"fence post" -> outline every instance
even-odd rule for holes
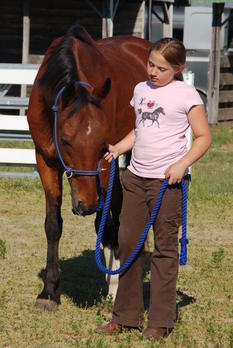
[[[188,84],[193,86],[194,84],[194,73],[185,69],[183,72],[183,74],[184,82]],[[190,126],[189,127],[186,133],[187,143],[187,150],[189,151],[192,145],[192,130]],[[192,166],[188,167],[188,174],[191,175],[191,167]]]

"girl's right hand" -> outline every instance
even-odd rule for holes
[[[118,151],[117,150],[115,145],[113,145],[109,144],[108,149],[109,151],[106,152],[103,157],[104,157],[104,159],[110,163],[111,163],[113,157],[115,160],[119,155]]]

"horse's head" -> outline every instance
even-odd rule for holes
[[[116,141],[113,136],[116,132],[115,116],[116,112],[116,89],[112,92],[110,76],[115,81],[115,76],[111,66],[103,53],[83,28],[77,26],[68,31],[66,35],[53,43],[48,51],[41,70],[39,84],[42,89],[44,108],[49,109],[64,86],[66,86],[59,98],[57,116],[58,146],[65,164],[72,169],[81,170],[96,171],[100,160],[108,144]],[[73,175],[68,179],[71,187],[72,205],[74,214],[85,215],[93,213],[96,209],[98,203],[99,195],[96,176],[87,176]],[[103,159],[101,165],[104,170],[100,174],[101,186],[106,190],[110,165]],[[91,83],[91,88],[75,83],[79,81]],[[118,92],[122,94],[121,99],[125,97],[121,90]]]
[[[103,87],[98,90],[89,91],[88,87],[80,86],[73,86],[69,87],[65,90],[59,105],[62,111],[58,116],[57,129],[57,136],[58,144],[64,163],[69,167],[75,170],[96,171],[102,157],[107,147],[107,143],[110,132],[110,124],[106,114],[101,107],[101,103],[110,89],[110,80],[107,79]],[[68,179],[71,187],[72,207],[73,213],[79,215],[87,215],[91,214],[95,211],[98,204],[99,196],[99,189],[97,176],[81,175],[74,174]],[[104,160],[102,160],[100,173],[99,175],[102,186],[106,189],[109,164]]]

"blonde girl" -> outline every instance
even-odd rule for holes
[[[150,302],[147,327],[143,330],[142,334],[146,339],[167,337],[172,330],[176,314],[176,286],[178,271],[178,232],[181,221],[181,189],[180,182],[184,176],[188,185],[187,168],[203,156],[211,144],[211,134],[202,100],[195,88],[184,83],[182,73],[185,63],[185,48],[181,42],[172,38],[163,38],[151,46],[147,64],[148,80],[137,84],[130,104],[135,109],[136,119],[135,128],[123,139],[115,145],[109,145],[109,152],[105,154],[105,159],[111,163],[112,158],[132,150],[131,162],[122,177],[124,192],[123,204],[120,219],[119,242],[120,261],[122,265],[128,258],[138,241],[143,231],[156,202],[158,193],[164,179],[169,178],[169,185],[166,191],[156,220],[153,225],[154,237],[154,248],[151,258],[151,277]],[[142,253],[140,253],[130,268],[119,276],[119,285],[113,310],[112,320],[104,326],[96,329],[99,333],[112,334],[117,331],[121,332],[123,327],[142,329],[144,316],[142,269]],[[186,132],[189,126],[191,126],[195,139],[190,150],[187,153]]]

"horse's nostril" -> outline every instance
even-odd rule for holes
[[[72,210],[73,214],[81,216],[84,216],[92,214],[96,211],[96,208],[97,204],[93,206],[89,207],[87,207],[86,208],[85,203],[81,202],[83,201],[78,201],[78,202],[75,206],[74,204]]]
[[[83,201],[78,201],[78,204],[74,206],[74,204],[72,210],[73,214],[78,215],[83,215],[84,213],[84,206],[82,202]]]
[[[84,206],[82,201],[78,201],[77,210],[78,211],[80,215],[82,215],[84,211]]]

